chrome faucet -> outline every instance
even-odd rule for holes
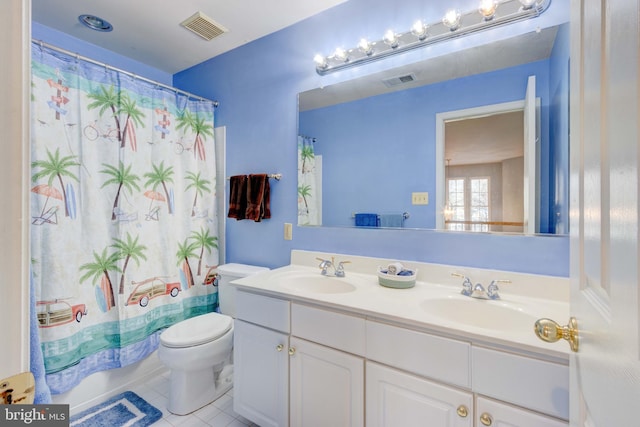
[[[467,296],[471,296],[473,292],[473,286],[471,281],[467,276],[457,273],[451,273],[452,276],[463,278],[463,285],[462,283],[463,288],[461,292],[461,294]]]
[[[328,269],[333,267],[333,276],[338,277],[345,277],[344,264],[350,263],[350,261],[340,261],[336,267],[335,262],[335,258],[332,256],[331,260],[327,260],[320,258],[315,258],[320,262],[319,267],[321,270],[321,274],[326,276],[330,276]]]
[[[463,288],[460,294],[479,299],[486,299],[495,300],[500,299],[498,283],[511,283],[511,280],[492,280],[486,291],[484,287],[480,282],[474,285],[468,277],[458,273],[452,273],[452,276],[463,278]]]

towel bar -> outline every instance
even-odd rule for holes
[[[278,173],[274,174],[268,174],[268,177],[271,178],[272,178],[278,181],[282,178],[282,174]],[[227,177],[226,180],[230,180],[231,177]]]

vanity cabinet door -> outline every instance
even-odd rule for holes
[[[278,332],[236,319],[234,327],[234,411],[262,427],[288,427],[288,405],[289,339],[287,334]]]
[[[290,341],[290,414],[292,426],[317,427],[337,426],[346,427],[357,427],[364,426],[364,359],[359,357],[307,341],[292,337]]]
[[[376,363],[367,362],[366,369],[366,427],[421,427],[425,426],[434,427],[473,427],[473,397],[471,393],[442,385],[417,376],[380,365]]]
[[[478,419],[477,426],[506,427],[568,427],[568,423],[560,420],[555,419],[514,406],[478,396],[476,404],[476,418]]]

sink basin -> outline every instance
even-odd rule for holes
[[[468,326],[485,329],[497,329],[514,331],[518,330],[531,332],[537,317],[525,311],[523,307],[515,303],[498,300],[496,301],[479,299],[456,295],[455,297],[439,298],[424,300],[419,307],[429,314],[451,322]]]
[[[313,293],[328,294],[348,293],[356,290],[355,286],[349,282],[348,278],[341,278],[330,276],[323,276],[318,273],[316,274],[296,272],[288,272],[281,274],[272,276],[270,280],[275,284],[290,290]]]

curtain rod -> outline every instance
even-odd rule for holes
[[[32,39],[32,42],[47,48],[76,58],[93,64],[105,67],[106,69],[115,71],[127,75],[136,79],[144,81],[186,96],[192,98],[202,101],[207,101],[212,103],[215,109],[219,106],[219,101],[214,101],[164,84],[138,75],[116,67],[111,66],[105,63],[100,62],[84,56],[42,41],[43,40]]]

